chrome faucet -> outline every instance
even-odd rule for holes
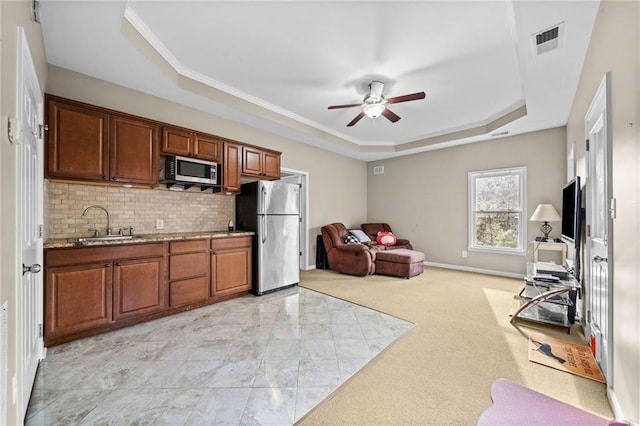
[[[84,209],[83,214],[82,212],[82,217],[85,217],[88,210],[93,209],[98,209],[102,210],[106,213],[107,219],[107,234],[105,234],[109,236],[112,235],[112,230],[111,225],[110,214],[106,208],[102,206],[98,205],[91,205]]]

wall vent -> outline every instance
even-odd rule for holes
[[[562,47],[563,43],[564,23],[559,24],[537,33],[533,34],[534,51],[537,56]]]
[[[509,134],[509,131],[504,131],[500,132],[495,132],[489,135],[492,137],[504,136]]]
[[[373,174],[375,175],[384,174],[384,166],[375,166],[373,169]]]

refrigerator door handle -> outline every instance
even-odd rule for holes
[[[267,190],[266,189],[263,185],[261,188],[261,199],[260,206],[261,212],[259,213],[263,215],[266,214],[266,204],[265,206]]]
[[[264,244],[266,242],[267,238],[267,219],[266,215],[262,215],[263,226],[262,229],[262,244]]]

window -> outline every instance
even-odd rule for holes
[[[526,222],[525,216],[526,166],[506,169],[472,172],[468,173],[469,197],[469,250],[475,250],[519,254],[524,253],[525,228]]]

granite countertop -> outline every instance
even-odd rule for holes
[[[156,242],[206,238],[223,238],[247,236],[251,236],[256,233],[249,231],[200,231],[198,232],[170,233],[146,234],[137,235],[130,239],[103,241],[89,241],[77,242],[78,238],[70,238],[50,239],[44,242],[44,249],[64,248],[75,247],[96,246],[111,245],[134,244]]]

